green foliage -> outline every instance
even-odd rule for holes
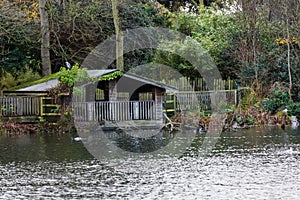
[[[53,73],[55,74],[52,74],[48,76],[46,76],[42,78],[36,80],[32,80],[25,83],[22,82],[18,85],[8,89],[11,90],[15,90],[27,87],[38,84],[51,80],[57,78],[57,73]]]
[[[195,44],[188,42],[183,43],[181,42],[174,42],[173,44],[169,44],[169,48],[175,51],[177,55],[166,52],[158,51],[155,56],[155,61],[173,67],[185,76],[193,78],[199,76],[191,64],[178,55],[182,55],[182,54],[186,55],[200,65],[205,62],[197,59],[197,54],[202,53],[206,53],[211,59],[217,66],[221,72],[221,74],[225,74],[224,77],[228,74],[228,71],[232,73],[232,70],[228,70],[228,60],[224,60],[222,56],[223,51],[231,45],[232,37],[238,31],[238,27],[234,19],[234,15],[222,12],[213,7],[208,8],[203,8],[197,13],[184,12],[172,14],[170,20],[172,29],[176,30],[189,36],[200,44],[203,49],[199,50],[201,52],[195,53]]]
[[[16,1],[2,0],[0,3],[1,12],[0,13],[0,42],[1,46],[0,61],[0,69],[7,72],[12,73],[16,79],[16,74],[20,71],[24,71],[27,66],[35,71],[39,70],[40,63],[39,61],[40,57],[39,50],[40,46],[39,39],[39,22],[33,16],[35,5],[35,1]]]
[[[273,114],[275,114],[281,107],[281,109],[287,105],[288,105],[289,101],[289,97],[288,93],[285,92],[279,89],[276,89],[272,91],[268,98],[263,99],[262,103],[261,101],[261,106],[262,106],[264,110],[269,111]]]
[[[300,116],[300,102],[295,102],[293,103],[292,103],[286,106],[286,107],[288,111],[288,115],[293,116],[297,116],[298,119]]]
[[[200,110],[199,115],[201,118],[205,118],[206,116],[206,114],[204,110]]]
[[[61,69],[58,73],[57,75],[58,79],[61,83],[63,83],[67,84],[68,87],[72,87],[76,84],[74,83],[82,83],[86,81],[91,79],[88,74],[86,68],[81,69],[80,67],[79,69],[79,64],[76,64],[70,69],[69,70],[63,67]]]
[[[207,50],[217,63],[220,56],[222,49],[228,47],[232,38],[230,37],[238,31],[238,27],[236,23],[232,14],[226,14],[219,11],[212,7],[210,8],[203,8],[198,14],[185,12],[177,14],[173,14],[172,24],[171,28],[181,32],[192,37],[201,43],[202,47]]]
[[[278,36],[287,37],[287,27],[285,23],[286,19],[285,18],[293,15],[290,11],[287,17],[285,13],[285,9],[290,10],[287,2],[274,2],[270,5],[262,4],[257,4],[255,9],[249,1],[243,1],[243,9],[240,11],[235,13],[235,20],[239,26],[239,29],[236,35],[233,35],[235,39],[227,50],[226,54],[229,60],[234,60],[238,69],[237,74],[240,78],[243,85],[251,85],[255,80],[264,87],[255,88],[256,92],[261,96],[266,96],[271,86],[275,81],[288,83],[287,50],[287,45],[281,45],[276,43]],[[297,69],[299,65],[299,58],[294,54],[297,54],[297,48],[291,47],[290,56],[291,66]],[[289,36],[299,35],[298,32],[292,32],[294,26],[291,22],[288,26],[290,32]],[[293,73],[293,81],[297,83],[297,73]],[[298,13],[297,8],[293,8],[292,10]],[[276,12],[274,12],[274,8],[279,8]]]
[[[4,90],[6,90],[10,88],[15,86],[16,85],[16,81],[14,77],[12,76],[13,75],[7,72],[6,72],[1,75],[0,84],[0,93]]]
[[[87,1],[76,0],[72,1],[47,1],[47,9],[49,17],[50,29],[51,35],[50,48],[52,71],[56,72],[60,70],[60,66],[67,60],[72,63],[81,63],[93,48],[114,34],[114,27],[110,0],[92,1]],[[39,6],[38,1],[23,0],[21,1],[1,0],[0,5],[1,9],[0,18],[0,42],[1,46],[0,63],[0,68],[10,73],[14,74],[18,71],[23,70],[27,66],[35,71],[39,71],[41,66],[40,47],[40,33]],[[127,0],[129,1],[122,1],[119,6],[122,30],[140,27],[155,26],[164,26],[167,22],[167,18],[165,14],[160,13],[160,8],[155,7],[153,2],[141,3],[138,1]],[[131,67],[135,66],[147,58],[153,54],[152,50],[145,50],[141,52],[142,56],[133,54],[130,52],[124,57],[126,64]],[[133,62],[134,58],[137,61]]]
[[[278,43],[277,38],[288,42],[292,37],[299,41],[299,8],[290,3],[279,4],[280,1],[271,5],[257,3],[255,9],[249,1],[243,1],[243,7],[233,12],[226,11],[224,1],[204,1],[204,5],[208,5],[212,7],[195,7],[200,1],[172,1],[159,1],[173,12],[173,13],[155,1],[137,0],[120,1],[119,7],[122,32],[132,28],[152,26],[166,27],[183,33],[199,42],[212,59],[219,69],[223,78],[231,77],[240,80],[241,86],[251,86],[254,80],[262,85],[254,90],[259,97],[266,96],[270,87],[275,81],[288,83],[287,60],[288,56],[287,43]],[[90,1],[72,0],[74,1],[48,1],[47,6],[51,32],[51,59],[53,72],[60,71],[59,67],[67,60],[73,63],[81,63],[93,48],[105,40],[114,33],[114,27],[110,0]],[[27,86],[40,82],[30,82],[38,78],[40,70],[40,35],[39,6],[38,1],[24,0],[20,1],[2,0],[0,4],[1,9],[0,18],[0,42],[1,46],[0,61],[0,90],[11,88],[17,85]],[[170,44],[163,44],[168,51],[149,49],[135,50],[124,55],[124,62],[127,70],[154,61],[172,67],[183,75],[191,78],[200,77],[196,68],[179,54],[190,55],[193,61],[195,54],[194,44],[181,41]],[[300,64],[299,56],[300,52],[299,43],[289,43],[291,48],[289,53],[292,69],[293,91],[293,100],[299,100],[299,90],[294,86],[299,82]],[[61,79],[69,85],[74,85],[73,74],[65,69],[65,74]],[[268,108],[273,111],[279,102],[265,100]],[[180,6],[187,6],[187,2],[191,3],[190,12],[180,11]],[[160,78],[168,78],[168,71],[160,71]],[[56,74],[42,79],[43,81],[56,78]],[[211,2],[221,3],[223,7],[212,6]],[[260,99],[252,98],[247,103],[252,104]],[[283,8],[287,8],[289,15],[285,17]],[[290,32],[290,38],[287,38],[286,27]],[[153,69],[153,74],[157,76],[157,71]],[[196,60],[197,64],[201,64],[201,60]]]
[[[52,29],[51,32],[53,37],[51,41],[51,48],[52,56],[56,58],[52,60],[53,71],[59,71],[55,66],[60,66],[67,60],[73,63],[77,62],[81,63],[90,52],[93,49],[102,42],[110,37],[114,34],[114,26],[111,8],[111,0],[89,1],[73,0],[75,1],[65,1],[65,10],[63,13],[61,5],[58,5],[56,1],[50,1],[49,5],[50,21]],[[130,29],[139,27],[156,26],[160,26],[165,23],[164,16],[159,14],[159,9],[153,7],[152,3],[143,4],[130,0],[125,1],[119,1],[119,6],[118,7],[122,32]],[[124,57],[125,67],[136,59],[139,60],[139,57],[135,56],[134,53],[129,52]],[[149,54],[146,50],[143,54]]]
[[[104,80],[106,81],[115,79],[119,77],[123,76],[123,72],[119,71],[115,71],[115,72],[105,75],[101,76],[99,79],[100,81],[104,81]]]
[[[146,1],[146,4],[140,3],[139,4],[140,8],[146,13],[148,20],[149,18],[153,26],[161,26],[163,27],[167,25],[168,23],[169,15],[170,13],[165,10],[164,11],[162,7],[157,7],[154,3],[150,1]]]
[[[158,2],[162,4],[171,11],[174,12],[178,11],[183,7],[191,11],[199,11],[200,3],[201,1],[199,0],[178,0],[174,1],[162,0],[157,0]],[[202,2],[204,4],[200,6],[211,6],[216,4],[220,6],[220,7],[229,2],[231,2],[231,0],[227,1],[221,0],[203,0]]]
[[[194,13],[187,13],[183,12],[185,13],[174,13],[169,16],[171,16],[169,20],[171,22],[170,27],[175,30],[180,32],[188,36],[191,36],[195,26],[196,21],[198,17],[198,15]]]
[[[36,72],[29,68],[25,68],[25,70],[23,71],[19,71],[14,74],[7,72],[3,72],[1,76],[0,74],[0,91],[7,90],[22,88],[30,85],[30,83],[38,79],[40,79],[40,75]]]
[[[240,102],[240,105],[242,109],[247,110],[249,106],[254,105],[258,105],[260,103],[260,99],[253,89],[249,88],[245,88],[245,89],[239,91],[240,95],[242,98]]]
[[[2,44],[4,46],[3,51],[0,55],[0,68],[10,73],[16,73],[19,71],[23,71],[27,69],[25,68],[31,68],[37,71],[39,68],[39,59],[35,51],[23,45],[24,46],[20,45],[17,46],[13,44],[7,44],[6,45],[7,41],[3,41]],[[0,37],[0,42],[1,40],[1,35]]]
[[[227,12],[215,7],[200,9],[198,13],[181,12],[172,14],[171,23],[171,28],[193,37],[195,39],[200,42],[203,48],[207,50],[217,65],[221,73],[223,78],[231,77],[236,79],[239,78],[242,86],[251,86],[255,80],[263,86],[255,88],[255,92],[260,96],[266,95],[273,81],[288,82],[287,59],[287,44],[277,44],[276,39],[280,35],[285,39],[284,23],[280,23],[276,20],[270,21],[268,13],[270,13],[269,9],[273,9],[274,5],[270,8],[265,5],[257,4],[257,8],[253,9],[245,0],[245,6],[240,10]],[[292,74],[293,84],[300,81],[298,76],[300,67],[299,56],[300,50],[297,44],[291,42],[290,60],[293,72]],[[297,26],[290,24],[291,37],[298,38],[298,32],[292,32],[292,30],[297,30]],[[296,95],[298,91],[293,91]],[[280,17],[275,19],[281,19]]]
[[[225,109],[225,113],[229,114],[230,113],[234,113],[235,109],[236,109],[235,106],[236,105],[227,105]]]
[[[200,14],[196,17],[195,23],[192,30],[192,34],[193,38],[199,41],[204,49],[208,50],[209,53],[212,57],[214,61],[218,64],[223,61],[220,60],[220,55],[223,49],[227,48],[230,44],[233,35],[237,32],[238,28],[237,24],[234,20],[234,16],[231,14],[226,14],[219,11],[219,12],[214,8],[207,8],[201,10]]]
[[[172,42],[166,41],[161,44],[158,51],[156,52],[154,60],[157,64],[158,63],[162,64],[166,66],[170,66],[183,75],[192,79],[200,76],[199,72],[197,67],[200,66],[202,71],[208,71],[214,69],[215,66],[210,56],[205,49],[203,49],[199,43],[191,38],[187,37],[184,41],[176,41]],[[168,76],[171,71],[164,73],[164,78],[169,78]]]
[[[248,116],[247,117],[247,123],[251,125],[254,124],[254,120],[252,116],[250,115]]]
[[[32,82],[32,81],[40,79],[41,77],[39,73],[28,67],[26,67],[24,71],[25,72],[19,72],[18,76],[17,77],[18,82],[21,84],[21,83],[25,83]]]

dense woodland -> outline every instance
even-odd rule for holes
[[[265,97],[276,99],[266,105],[272,111],[286,102],[296,102],[300,100],[300,58],[300,32],[300,0],[233,0],[229,1],[215,0],[180,0],[176,1],[160,0],[49,0],[1,0],[0,5],[0,91],[28,82],[59,71],[68,61],[72,64],[81,63],[88,54],[99,44],[113,34],[137,27],[163,27],[178,31],[185,34],[198,41],[210,54],[222,75],[223,79],[234,79],[239,86],[246,86],[252,88],[251,98],[254,102]],[[173,67],[185,76],[193,79],[199,75],[191,64],[177,55],[153,49],[145,49],[132,52],[125,54],[123,64],[125,70],[153,61]],[[180,47],[184,51],[189,51],[189,44]],[[118,67],[117,61],[110,67]],[[175,43],[172,47],[177,48]]]

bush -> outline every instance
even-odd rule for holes
[[[266,111],[270,111],[272,113],[270,114],[275,114],[279,109],[288,105],[289,101],[289,97],[288,93],[284,92],[283,91],[279,89],[275,89],[270,93],[269,97],[262,100],[261,104],[262,108]]]
[[[85,81],[89,80],[90,78],[87,72],[87,69],[85,68],[81,69],[79,68],[79,64],[75,64],[71,69],[67,69],[62,67],[58,73],[58,80],[62,83],[66,84],[69,87],[73,87],[75,83],[82,83]]]
[[[288,111],[288,115],[293,116],[297,116],[298,120],[300,117],[300,102],[297,102],[290,104],[286,107]]]

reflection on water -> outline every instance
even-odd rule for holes
[[[76,160],[84,160],[92,157],[87,151],[82,144],[77,142],[73,141],[71,135],[19,135],[12,137],[0,136],[0,162],[7,162],[30,161],[43,161],[48,160],[59,161],[63,161],[67,159]]]
[[[183,157],[151,158],[139,158],[96,160],[87,152],[82,143],[73,141],[71,135],[45,136],[18,136],[11,138],[1,136],[0,141],[0,199],[35,199],[39,198],[52,199],[80,199],[84,198],[99,199],[207,199],[289,199],[298,199],[300,195],[300,129],[296,130],[288,129],[284,130],[272,128],[268,129],[251,129],[222,134],[211,154],[205,157],[197,156],[201,147],[205,134],[197,134],[190,148]],[[129,143],[119,138],[120,145],[127,145],[126,148],[134,147],[134,143]]]
[[[176,134],[175,132],[164,131],[150,130],[129,130],[125,131],[121,131],[105,132],[105,136],[110,139],[113,143],[123,150],[126,151],[137,153],[147,153],[152,152],[166,146],[169,142],[170,143]],[[114,137],[110,137],[110,135],[114,135]],[[134,134],[132,133],[130,132],[134,132]]]

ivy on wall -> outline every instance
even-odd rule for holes
[[[115,71],[115,72],[101,76],[99,79],[101,81],[106,81],[115,79],[119,77],[123,76],[124,73],[121,71]]]

